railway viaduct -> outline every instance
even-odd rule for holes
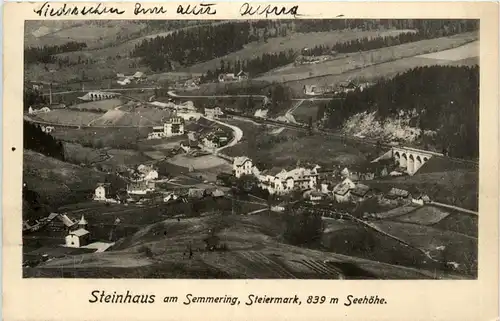
[[[91,91],[81,97],[78,98],[85,101],[92,101],[108,99],[113,98],[119,95],[119,94],[111,92],[93,91]]]
[[[390,151],[387,152],[372,162],[376,162],[383,159],[390,159],[392,158],[399,167],[406,170],[406,173],[411,176],[415,174],[430,158],[434,156],[439,156],[441,157],[445,155],[439,153],[408,147],[392,147]]]

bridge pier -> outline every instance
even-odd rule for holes
[[[434,155],[442,156],[442,154],[406,147],[392,147],[392,156],[395,163],[397,165],[402,169],[403,169],[411,176],[415,174],[430,158]]]

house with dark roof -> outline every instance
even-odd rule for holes
[[[355,187],[350,191],[351,197],[351,199],[356,202],[360,202],[364,200],[370,196],[371,195],[370,191],[370,187],[364,184],[359,183],[355,185]]]
[[[396,200],[407,199],[411,197],[410,193],[407,190],[396,188],[393,187],[384,197],[390,200]]]
[[[337,202],[342,203],[347,202],[349,201],[351,197],[350,193],[351,189],[355,188],[355,184],[354,183],[351,179],[347,178],[345,180],[340,183],[336,185],[333,191],[334,197]]]

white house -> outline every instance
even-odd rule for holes
[[[96,188],[95,191],[94,195],[93,200],[100,201],[106,201],[107,199],[107,189],[109,188],[110,184],[106,183],[99,183]]]
[[[46,133],[50,133],[54,131],[55,128],[52,126],[41,126],[41,130]]]
[[[253,169],[253,164],[251,159],[247,157],[243,156],[241,157],[235,157],[233,163],[233,171],[236,177],[238,178],[244,175],[251,175],[253,172],[252,167]]]
[[[126,85],[130,84],[131,82],[132,81],[128,78],[124,78],[124,79],[117,80],[117,83],[123,86]]]
[[[223,82],[234,81],[238,80],[238,77],[233,73],[227,73],[225,74],[220,74],[218,78],[219,82]]]
[[[238,81],[243,81],[248,79],[249,78],[247,73],[242,70],[235,76],[238,78]]]

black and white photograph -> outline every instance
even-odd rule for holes
[[[24,25],[24,58],[22,177],[22,278],[161,279],[470,280],[478,279],[478,255],[480,22],[476,19],[296,19],[269,20],[25,20]]]

